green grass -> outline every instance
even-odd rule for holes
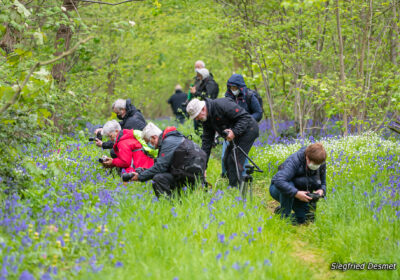
[[[219,178],[220,171],[219,148],[214,151],[207,172],[208,179],[213,185],[212,194],[201,189],[184,193],[179,199],[155,201],[151,189],[151,183],[132,183],[113,194],[118,204],[94,207],[101,200],[94,195],[103,188],[86,181],[79,186],[82,193],[86,191],[91,193],[80,213],[97,213],[103,220],[92,224],[94,229],[106,225],[100,231],[105,235],[113,233],[118,236],[112,246],[103,244],[97,251],[84,242],[77,242],[73,246],[78,253],[70,253],[71,246],[60,251],[65,263],[55,262],[60,271],[55,278],[108,279],[353,279],[400,279],[399,269],[392,271],[331,271],[330,266],[331,262],[350,263],[400,263],[400,242],[398,206],[392,203],[400,200],[398,186],[391,183],[399,177],[400,148],[397,142],[384,141],[374,135],[323,141],[328,153],[327,198],[318,203],[316,223],[304,226],[293,226],[288,222],[273,215],[272,210],[277,204],[273,202],[268,192],[270,180],[277,167],[286,157],[300,148],[300,144],[286,146],[278,145],[262,148],[253,148],[251,155],[265,172],[256,176],[254,186],[254,196],[252,201],[242,202],[237,190],[227,189],[227,180]],[[74,262],[79,255],[89,257],[96,253],[97,263],[103,265],[100,272],[92,273],[88,261],[82,262],[80,271],[73,270]],[[37,263],[25,261],[20,271],[29,270],[38,277],[45,269],[37,269]],[[103,186],[113,190],[118,180],[108,176]],[[65,170],[79,170],[73,162],[57,159],[67,166]],[[80,149],[83,156],[99,152],[88,146]],[[72,180],[82,176],[77,171],[70,175]],[[95,167],[94,175],[101,171],[100,167]],[[19,242],[17,237],[13,246],[17,247]]]

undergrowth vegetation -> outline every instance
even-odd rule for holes
[[[124,186],[116,174],[105,171],[97,161],[103,152],[88,142],[82,132],[72,137],[62,137],[52,142],[37,138],[35,143],[24,146],[21,157],[26,173],[30,174],[30,186],[17,192],[2,193],[0,216],[0,250],[2,266],[2,278],[43,279],[79,278],[126,279],[319,279],[324,278],[373,279],[399,279],[399,271],[330,271],[331,262],[351,263],[399,263],[400,235],[398,230],[400,215],[400,150],[398,141],[384,140],[374,134],[321,140],[328,152],[327,171],[328,196],[318,203],[316,224],[297,227],[275,216],[272,210],[276,206],[268,192],[269,183],[279,164],[303,145],[309,144],[310,140],[298,140],[292,145],[279,144],[253,148],[250,155],[265,172],[255,175],[252,200],[242,198],[237,190],[227,188],[227,179],[220,179],[220,147],[215,148],[206,174],[213,187],[207,191],[201,187],[193,192],[184,190],[181,196],[171,201],[155,197],[150,183],[130,183]]]

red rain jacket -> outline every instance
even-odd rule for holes
[[[154,160],[143,152],[142,146],[138,140],[134,137],[133,130],[123,129],[119,134],[113,148],[118,158],[114,158],[112,162],[115,167],[125,168],[127,173],[134,172],[136,168],[142,167],[147,169],[154,165]]]

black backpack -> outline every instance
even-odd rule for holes
[[[204,179],[204,172],[206,168],[207,160],[207,156],[205,152],[195,143],[189,139],[185,138],[183,142],[177,147],[175,151],[171,162],[170,171],[173,176],[178,180],[187,180],[193,182],[198,178]]]
[[[248,90],[246,94],[246,102],[250,109],[251,99],[254,94],[258,100],[262,110],[263,115],[264,115],[263,100],[257,91],[249,89]]]

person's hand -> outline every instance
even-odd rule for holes
[[[95,130],[94,134],[98,135],[97,134],[98,132],[102,132],[103,130],[103,128],[99,128]]]
[[[228,141],[232,141],[235,137],[235,136],[232,130],[230,129],[226,129],[224,130],[227,134],[226,139]]]
[[[138,179],[139,174],[135,172],[132,173],[134,174],[131,180],[132,181],[137,181]]]
[[[304,202],[308,202],[312,200],[308,195],[307,197],[307,193],[310,193],[306,191],[298,191],[295,196],[297,199]]]
[[[204,178],[206,178],[207,174],[206,169],[204,172]]]
[[[320,195],[321,197],[325,194],[324,193],[322,189],[319,189],[314,192],[315,193],[316,193]]]
[[[112,161],[114,160],[111,158],[107,158],[107,159],[102,162],[104,163],[102,163],[104,167],[109,168],[113,167]]]
[[[102,143],[104,143],[102,141],[96,138],[95,141],[97,142],[95,143],[98,147],[102,147]]]
[[[190,87],[190,93],[195,94],[196,92],[196,87],[194,86],[192,87]]]

